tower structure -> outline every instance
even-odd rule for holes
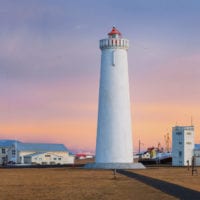
[[[194,146],[194,126],[176,126],[172,128],[172,166],[187,166],[189,161],[190,166],[191,164],[193,154]]]
[[[131,115],[130,102],[129,89],[128,66],[127,51],[129,47],[129,43],[128,39],[123,38],[121,33],[113,26],[112,31],[108,33],[108,38],[100,40],[101,58],[101,67],[100,80],[99,95],[98,118],[97,136],[96,145],[96,159],[94,164],[90,165],[90,167],[99,168],[110,168],[114,169],[127,168],[143,168],[143,165],[139,163],[133,164],[132,126],[131,128]]]

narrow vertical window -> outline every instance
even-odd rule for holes
[[[5,154],[6,153],[5,148],[2,148],[2,154]]]
[[[113,51],[112,54],[112,66],[115,66],[115,51]]]
[[[109,40],[108,43],[109,46],[111,46],[111,40]]]
[[[13,156],[17,153],[16,152],[15,150],[12,150],[12,154]]]
[[[108,41],[107,39],[106,42],[106,47],[109,46]]]
[[[124,40],[122,40],[122,45],[124,48]]]

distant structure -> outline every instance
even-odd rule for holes
[[[175,166],[186,166],[189,161],[190,166],[191,164],[193,154],[194,146],[194,126],[176,126],[172,128],[172,165]]]
[[[195,162],[196,166],[200,166],[200,144],[195,144],[194,149],[194,153],[195,161],[196,163]]]
[[[81,160],[86,159],[90,159],[94,158],[94,154],[93,154],[89,152],[84,152],[82,153],[77,153],[75,154],[75,158]]]
[[[46,165],[63,164],[73,164],[74,162],[74,155],[72,155],[68,149],[62,144],[37,143],[24,143],[19,141],[13,140],[0,140],[0,164],[29,164],[27,165],[36,164]]]
[[[8,163],[8,152],[10,148],[15,142],[15,140],[0,140],[0,165]]]
[[[166,146],[165,150],[166,152],[170,152],[170,140],[169,131],[165,136],[164,134],[165,146]]]
[[[91,168],[110,168],[114,169],[125,168],[144,168],[141,163],[133,163],[133,151],[132,136],[131,117],[130,108],[129,85],[128,70],[127,51],[129,47],[129,42],[127,39],[123,38],[121,33],[114,27],[113,27],[111,32],[108,33],[108,38],[100,40],[100,48],[102,52],[101,57],[101,71],[100,80],[99,97],[98,120],[97,136],[96,149],[96,163],[86,165],[86,167]]]

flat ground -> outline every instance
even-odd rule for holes
[[[106,199],[113,200],[129,200],[133,199],[146,200],[155,200],[188,199],[193,200],[200,199],[200,175],[191,176],[191,171],[188,171],[187,168],[156,167],[154,168],[148,168],[144,170],[132,170],[119,172],[116,179],[114,179],[113,172],[109,170],[90,170],[75,168],[58,168],[24,169],[0,169],[0,200],[84,200]],[[200,173],[200,168],[197,169]]]

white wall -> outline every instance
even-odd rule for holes
[[[99,96],[98,119],[97,137],[96,148],[96,163],[133,163],[133,154],[132,133],[131,120],[130,105],[129,88],[128,67],[127,54],[127,50],[122,48],[108,48],[102,49],[101,62],[101,70],[100,81]]]
[[[24,157],[25,164],[33,164],[31,163],[40,164],[73,164],[74,162],[74,156],[70,156],[68,153],[64,152],[46,152],[44,153],[43,153],[31,156],[32,155],[28,156],[28,155]]]
[[[186,126],[181,127],[179,126],[175,126],[177,127],[173,127],[172,134],[172,165],[175,166],[185,166],[187,165],[187,161],[189,161],[190,166],[191,165],[192,155],[193,157],[194,141],[194,128],[190,126],[184,127]]]
[[[7,156],[8,152],[8,147],[0,147],[0,165],[3,164],[3,160],[5,160]],[[2,153],[2,149],[5,149],[5,153]]]
[[[16,152],[16,150],[15,145],[12,145],[8,150],[8,161],[12,161],[16,163],[20,163],[19,156],[18,157],[18,152]],[[15,155],[12,154],[12,151],[15,151]]]
[[[19,151],[18,154],[18,162],[22,164],[24,164],[24,156],[32,154],[37,152],[33,151]]]
[[[184,153],[184,163],[185,167],[187,165],[187,161],[189,161],[190,166],[192,162],[193,151],[194,149],[194,131],[186,130],[184,132],[185,138],[184,143],[185,141],[184,146],[185,144]]]

